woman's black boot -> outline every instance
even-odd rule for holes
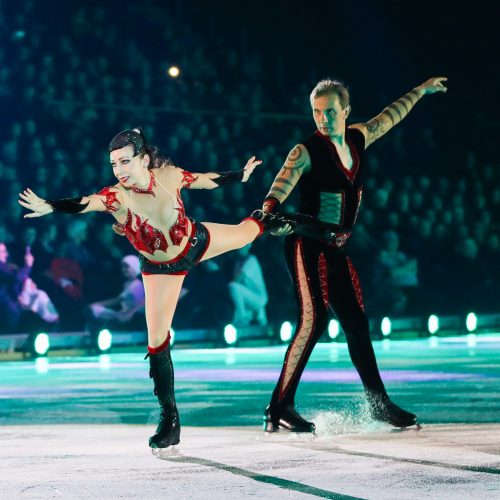
[[[180,440],[180,424],[178,411],[176,405],[174,391],[174,375],[173,366],[170,354],[170,350],[168,347],[160,353],[154,354],[149,353],[150,367],[150,376],[154,382],[154,393],[158,398],[161,410],[158,426],[154,435],[149,438],[149,446],[152,448],[166,448],[178,444]]]

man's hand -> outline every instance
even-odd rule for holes
[[[270,232],[271,235],[276,236],[285,236],[293,233],[293,230],[290,224],[286,224],[286,225],[280,228]]]
[[[43,199],[38,197],[31,189],[28,188],[18,195],[22,199],[18,200],[19,204],[28,209],[31,210],[31,213],[25,214],[23,218],[27,218],[40,217],[49,214],[53,212],[52,206]]]
[[[256,156],[252,156],[247,162],[243,170],[243,175],[242,182],[247,182],[257,165],[260,165],[262,162],[262,160],[256,160]]]
[[[431,94],[439,92],[447,93],[447,87],[443,84],[447,81],[447,77],[434,77],[429,79],[417,87],[421,95]]]

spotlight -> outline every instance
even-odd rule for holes
[[[292,324],[288,321],[286,321],[282,323],[280,330],[280,338],[282,342],[286,342],[290,340],[292,336]]]
[[[224,331],[224,338],[227,345],[233,345],[237,342],[238,336],[237,329],[231,324],[229,324],[225,326]]]
[[[474,332],[477,328],[477,317],[475,313],[472,312],[467,315],[466,320],[466,327],[468,332]]]
[[[99,351],[103,352],[107,351],[111,348],[112,344],[112,336],[111,332],[107,329],[104,329],[99,332],[97,339],[97,344]]]
[[[45,333],[38,333],[35,337],[33,344],[33,348],[35,353],[40,356],[45,356],[49,350],[50,346],[49,336]]]
[[[392,325],[391,321],[388,317],[384,317],[381,322],[381,327],[380,325],[382,335],[384,336],[388,336],[391,334],[392,330]]]
[[[337,320],[333,319],[329,321],[328,330],[328,334],[330,339],[335,340],[338,336],[340,332],[339,322]]]
[[[176,78],[180,76],[180,68],[174,65],[172,66],[170,66],[167,71],[168,75],[172,78]]]
[[[439,318],[435,315],[430,315],[428,319],[428,330],[431,335],[434,335],[439,329]]]

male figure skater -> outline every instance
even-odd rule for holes
[[[351,358],[364,386],[372,417],[399,427],[407,427],[417,423],[416,415],[401,409],[390,400],[380,376],[370,337],[367,317],[364,311],[361,288],[356,271],[344,248],[355,223],[362,195],[363,158],[365,149],[404,119],[419,100],[425,95],[446,91],[445,77],[435,77],[424,82],[387,107],[378,115],[367,122],[347,126],[346,121],[351,110],[348,89],[342,82],[335,80],[321,80],[309,96],[317,131],[292,149],[274,181],[262,207],[264,214],[276,213],[297,184],[299,189],[299,212],[328,228],[334,237],[320,239],[295,232],[285,238],[285,259],[294,283],[298,310],[297,326],[286,353],[280,377],[264,415],[264,427],[267,432],[276,431],[280,428],[296,432],[314,432],[315,425],[301,417],[295,409],[295,394],[303,371],[314,347],[328,325],[328,306],[332,307],[345,333]],[[283,228],[273,234],[286,234],[287,229]]]

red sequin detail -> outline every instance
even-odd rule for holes
[[[174,209],[178,211],[178,216],[175,224],[170,228],[169,233],[170,238],[173,244],[174,245],[179,246],[181,242],[184,237],[188,235],[188,219],[186,215],[181,197],[179,191],[178,193],[177,202],[179,206]]]
[[[326,258],[322,252],[319,257],[318,266],[318,270],[321,290],[323,302],[326,309],[327,309],[329,304],[328,295],[328,286],[327,269],[327,265]]]
[[[139,194],[150,194],[154,197],[156,196],[153,190],[153,189],[156,185],[154,174],[152,170],[149,171],[150,177],[150,181],[148,187],[149,188],[144,189],[136,187],[137,186],[132,186],[132,191]]]
[[[157,249],[166,253],[168,247],[168,243],[163,233],[149,224],[147,219],[142,220],[140,216],[134,214],[133,215],[129,208],[125,223],[121,224],[117,224],[134,247],[136,250],[146,252],[153,255]],[[135,218],[135,228],[132,227],[133,218]]]
[[[335,246],[338,248],[342,248],[346,243],[351,234],[351,232],[344,232],[342,233],[336,233],[336,235]]]
[[[190,185],[195,182],[198,178],[191,173],[187,171],[182,171],[183,177],[182,182],[182,186],[188,189],[192,186]]]
[[[363,192],[362,188],[359,188],[357,192],[357,199],[358,197],[357,203],[356,212],[354,220],[354,224],[357,220],[358,214],[362,199],[363,193]]]
[[[96,194],[98,195],[106,197],[105,200],[101,200],[105,207],[106,211],[110,213],[115,212],[119,209],[120,203],[117,199],[118,191],[111,191],[112,187],[105,187]]]
[[[363,311],[365,310],[364,306],[360,281],[356,270],[354,266],[349,258],[347,258],[347,261],[350,275],[352,284],[354,289],[357,300],[360,306]]]

